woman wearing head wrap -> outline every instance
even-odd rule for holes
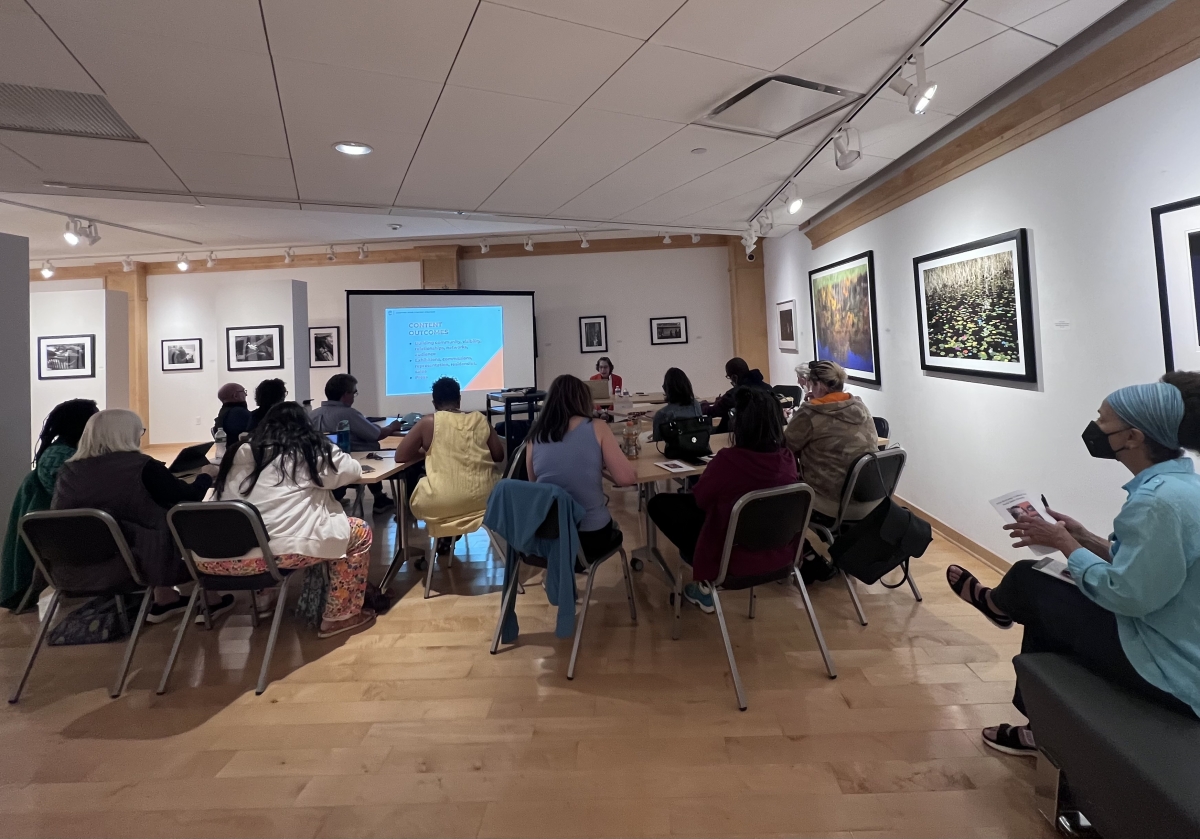
[[[946,570],[951,588],[1001,629],[1017,623],[1025,626],[1021,652],[1055,652],[1069,655],[1106,679],[1189,716],[1200,716],[1200,533],[1200,479],[1181,447],[1200,451],[1200,373],[1169,373],[1159,382],[1122,388],[1107,397],[1082,437],[1092,457],[1119,460],[1135,477],[1123,486],[1129,496],[1113,524],[1113,536],[1106,538],[1092,533],[1070,517],[1047,509],[1056,522],[1025,516],[1005,527],[1017,541],[1014,547],[1043,546],[1066,554],[1073,586],[1036,570],[1032,560],[1018,561],[993,590],[982,586],[969,572],[954,564]],[[984,743],[1008,754],[1033,754],[1036,748],[1031,727],[1003,725],[983,730]],[[1019,683],[1012,703],[1024,714]]]

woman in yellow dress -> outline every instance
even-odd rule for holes
[[[432,397],[435,412],[420,419],[398,447],[396,458],[402,462],[411,462],[424,453],[426,474],[418,483],[411,497],[410,505],[415,516],[425,521],[430,535],[437,538],[437,552],[442,555],[452,552],[455,537],[475,531],[481,526],[489,495],[500,474],[498,465],[505,457],[503,445],[483,414],[477,412],[463,413],[460,409],[461,401],[460,386],[454,378],[442,377],[433,384]]]

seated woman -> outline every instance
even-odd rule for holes
[[[663,382],[663,388],[666,404],[659,408],[653,418],[653,440],[662,440],[661,432],[662,426],[675,419],[702,417],[702,410],[699,401],[695,399],[691,383],[687,376],[681,369],[673,367],[666,371]]]
[[[257,408],[249,412],[250,416],[249,426],[247,430],[252,431],[259,425],[266,414],[271,408],[285,400],[288,394],[286,385],[280,378],[265,379],[257,385],[254,395]]]
[[[191,484],[175,477],[163,463],[139,451],[144,427],[136,412],[111,408],[94,414],[87,422],[75,453],[61,466],[52,503],[52,509],[98,508],[107,512],[119,523],[143,578],[153,587],[154,602],[145,620],[159,624],[183,612],[187,602],[173,587],[191,579],[167,526],[166,512],[180,502],[202,500],[212,484],[211,474],[199,474]],[[208,601],[213,617],[233,607],[235,598],[229,593],[218,598],[210,594]]]
[[[437,553],[451,554],[456,537],[478,530],[481,526],[489,495],[499,476],[498,464],[505,459],[504,445],[481,412],[461,412],[461,395],[459,383],[451,377],[437,379],[432,388],[433,414],[422,417],[407,434],[397,450],[396,459],[402,462],[412,462],[425,455],[425,476],[419,480],[411,496],[410,505],[415,516],[425,521],[430,534],[437,539]]]
[[[837,514],[846,477],[854,460],[866,453],[878,451],[878,438],[871,414],[860,399],[845,392],[846,372],[840,365],[830,361],[816,361],[796,369],[798,380],[807,390],[806,398],[793,415],[785,430],[786,444],[798,458],[800,478],[814,489],[814,511],[832,519]],[[875,506],[871,504],[850,512],[850,518],[861,518]]]
[[[1089,532],[1078,521],[1049,509],[1056,522],[1025,516],[1005,527],[1017,541],[1015,547],[1035,545],[1053,548],[1066,555],[1073,586],[1034,569],[1034,560],[1017,561],[995,588],[987,588],[961,566],[951,565],[946,574],[951,588],[1001,629],[1023,624],[1022,652],[1055,652],[1069,655],[1102,677],[1189,716],[1200,715],[1200,527],[1200,479],[1181,447],[1200,451],[1200,373],[1167,373],[1160,382],[1123,388],[1107,396],[1082,438],[1092,457],[1119,460],[1135,477],[1123,486],[1129,496],[1113,524],[1113,536],[1106,538]],[[984,743],[1009,754],[1035,754],[1035,741],[1030,726],[1004,724],[982,730]],[[1019,683],[1012,704],[1025,714]]]
[[[614,367],[611,359],[606,356],[602,356],[596,363],[596,367],[597,373],[589,378],[594,381],[601,380],[606,380],[610,382],[609,388],[610,394],[614,394],[622,389],[623,385],[622,377],[614,373]]]
[[[784,445],[782,410],[772,393],[758,389],[742,388],[734,395],[731,446],[718,451],[690,494],[659,493],[649,501],[648,512],[655,525],[679,550],[681,558],[692,567],[693,580],[684,589],[684,597],[707,613],[715,611],[709,582],[717,577],[733,506],[747,492],[794,484],[797,480],[795,459]],[[773,570],[795,559],[795,545],[776,550],[752,551],[739,548],[730,557],[729,575],[748,576]]]
[[[606,475],[616,486],[630,486],[637,482],[636,470],[622,452],[608,425],[592,419],[593,402],[590,390],[579,378],[562,374],[551,383],[542,411],[530,432],[525,454],[529,480],[563,487],[587,511],[579,526],[579,537],[585,555],[591,558],[601,556],[620,544],[621,532],[615,526],[608,509],[602,481]]]
[[[269,411],[250,440],[235,447],[223,460],[215,485],[217,500],[244,500],[258,508],[269,535],[269,544],[279,568],[300,568],[327,562],[330,583],[318,636],[323,639],[368,626],[375,618],[374,612],[363,608],[373,533],[363,520],[347,516],[331,490],[357,482],[362,476],[361,464],[331,444],[325,435],[313,429],[303,408],[296,402],[282,402]],[[249,575],[266,571],[262,559],[246,559],[197,561],[202,572]]]
[[[96,402],[89,399],[74,399],[58,404],[44,420],[34,457],[34,467],[24,478],[13,501],[0,560],[0,606],[16,609],[33,579],[34,562],[17,530],[20,518],[30,512],[49,510],[59,470],[65,461],[74,454],[87,421],[98,411]]]

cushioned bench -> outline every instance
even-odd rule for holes
[[[1040,752],[1039,762],[1048,758],[1065,776],[1074,805],[1104,838],[1200,836],[1200,721],[1153,704],[1104,680],[1071,659],[1054,653],[1018,655],[1014,663]]]

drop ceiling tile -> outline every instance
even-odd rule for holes
[[[548,137],[564,122],[571,112],[570,106],[545,101],[480,91],[447,85],[402,186],[396,203],[402,206],[474,210]]]
[[[503,6],[481,3],[447,82],[460,86],[564,103],[579,106],[642,45],[638,39]]]
[[[192,192],[261,198],[297,199],[297,195],[291,160],[286,157],[281,158],[176,148],[160,145],[156,149]]]
[[[925,47],[926,65],[930,67],[970,48],[1005,31],[1005,27],[985,17],[974,13],[967,7],[958,11],[933,37]],[[911,69],[904,74],[910,78],[912,74]]]
[[[781,141],[805,146],[811,148],[823,140],[845,115],[847,110],[842,110],[780,138]]]
[[[318,0],[262,0],[274,56],[372,71],[441,83],[445,80],[477,6],[476,0]]]
[[[1025,21],[1064,3],[1066,0],[970,0],[970,7],[973,12],[1010,27],[1014,27]]]
[[[679,123],[688,123],[705,115],[714,107],[765,75],[757,69],[651,43],[647,43],[606,82],[587,102],[588,107]]]
[[[679,8],[684,4],[685,0],[606,0],[599,2],[592,0],[491,0],[498,4],[637,38],[643,40],[648,38]]]
[[[810,48],[781,68],[778,72],[859,92],[866,92],[927,29],[947,7],[942,0],[884,0],[876,6]]]
[[[22,2],[7,0],[0,4],[0,81],[9,83],[97,94],[103,93],[42,21]]]
[[[931,110],[942,113],[960,114],[1054,50],[1053,45],[1010,29],[929,69],[928,77],[939,85]]]
[[[713,228],[728,230],[739,230],[745,228],[749,219],[763,202],[769,199],[775,188],[773,185],[757,188],[676,220],[671,226],[676,227],[690,227]]]
[[[420,134],[396,134],[377,130],[358,132],[374,150],[369,156],[353,157],[338,153],[332,147],[332,127],[322,127],[293,140],[293,162],[301,199],[307,202],[330,202],[390,206],[394,199],[419,143]]]
[[[892,161],[886,158],[872,156],[864,151],[859,161],[846,171],[836,168],[833,144],[829,143],[800,174],[796,179],[797,185],[801,187],[801,194],[807,201],[810,196],[818,194],[832,187],[844,187],[862,180],[874,174]]]
[[[31,191],[42,191],[43,174],[34,164],[0,144],[0,191],[22,192]]]
[[[685,128],[582,193],[556,211],[555,216],[589,219],[611,219],[750,152],[770,142],[765,138],[739,134],[692,125]],[[706,148],[703,154],[691,153],[695,148]]]
[[[483,210],[526,213],[541,215],[552,211],[683,127],[679,124],[605,111],[583,108],[578,111],[501,185],[482,206]]]
[[[144,189],[182,190],[184,186],[148,144],[140,143],[5,131],[0,131],[0,143],[39,168],[45,180]]]
[[[1070,0],[1021,24],[1019,30],[1057,45],[1063,44],[1121,4],[1122,0]]]
[[[875,5],[879,0],[706,0],[690,0],[653,37],[652,42],[767,70],[778,68]]]
[[[863,152],[872,156],[893,159],[900,157],[955,119],[949,115],[931,112],[918,116],[909,114],[906,105],[876,98],[851,124],[860,129]]]
[[[101,8],[84,0],[30,0],[32,5],[61,38],[64,29],[85,31],[101,45],[109,37],[120,35],[138,44],[161,39],[266,55],[268,50],[258,5],[240,0],[206,0],[202,3],[166,2],[159,0],[106,0]],[[80,55],[68,41],[75,55]]]

